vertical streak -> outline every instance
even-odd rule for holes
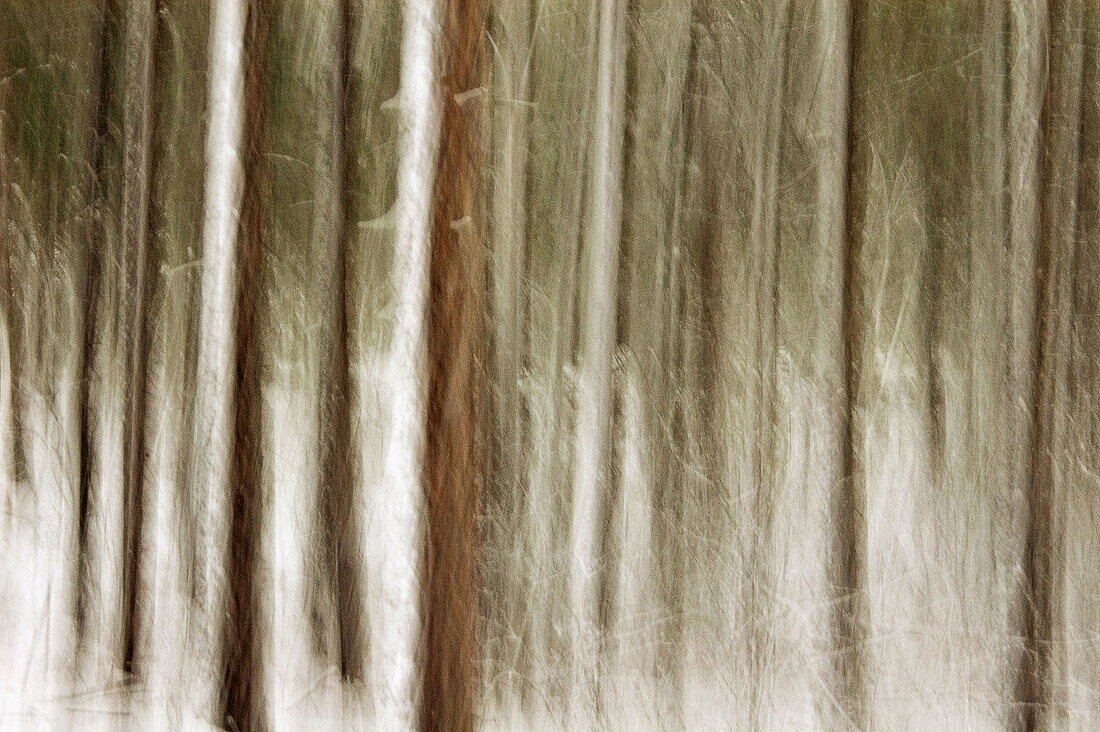
[[[124,113],[123,241],[128,271],[127,291],[122,305],[131,304],[125,327],[128,389],[124,431],[124,490],[125,530],[122,550],[124,592],[122,645],[124,667],[131,668],[134,658],[137,624],[138,567],[144,502],[146,393],[146,368],[153,324],[147,311],[151,285],[149,274],[153,231],[150,221],[153,198],[152,172],[153,160],[153,111],[156,107],[156,52],[160,29],[158,16],[161,0],[139,0],[131,4],[125,40],[126,87]]]
[[[1020,3],[988,3],[985,13],[984,43],[993,47],[984,76],[989,79],[984,104],[994,136],[985,154],[988,169],[982,194],[990,196],[988,216],[993,230],[990,242],[973,254],[975,266],[984,264],[998,281],[997,323],[976,323],[972,326],[975,339],[991,326],[1001,326],[1003,337],[990,342],[990,348],[1004,349],[1004,353],[988,354],[999,371],[1004,397],[996,407],[995,418],[1005,427],[1003,436],[996,439],[999,445],[986,447],[988,456],[1004,466],[1005,498],[1009,516],[1004,537],[997,540],[1012,551],[1012,560],[1022,559],[1027,537],[1019,532],[1028,503],[1031,477],[1030,455],[1034,440],[1028,395],[1034,395],[1033,365],[1036,305],[1034,286],[1039,197],[1039,144],[1043,86],[1041,75],[1043,48],[1037,40],[1045,20],[1041,3],[1030,0]],[[1018,728],[1026,725],[1030,709],[1019,706],[1014,686],[1023,680],[1018,668],[1020,647],[1027,639],[1026,584],[1014,560],[1010,583],[1008,632],[1012,635],[1003,647],[1008,661],[1002,719]],[[984,409],[980,397],[972,393],[973,408]],[[972,294],[977,306],[984,294],[977,287]]]
[[[833,632],[835,675],[839,688],[835,696],[842,701],[854,728],[865,729],[868,723],[865,646],[866,610],[864,597],[866,562],[865,533],[865,486],[861,454],[862,438],[859,417],[860,396],[859,383],[863,352],[862,329],[862,283],[861,247],[864,198],[863,181],[856,178],[862,173],[863,156],[857,157],[859,142],[855,125],[860,122],[860,100],[855,91],[856,74],[861,70],[858,59],[861,0],[853,0],[849,6],[848,36],[837,42],[846,42],[847,54],[846,114],[842,116],[847,138],[844,154],[846,200],[845,205],[845,235],[842,253],[842,292],[843,300],[842,341],[847,409],[843,417],[842,440],[842,484],[835,488],[832,522],[833,530],[832,583],[836,595],[833,607]]]
[[[332,78],[333,112],[331,116],[332,156],[328,178],[331,186],[328,221],[331,238],[329,298],[329,335],[327,363],[323,364],[320,424],[322,493],[326,508],[329,574],[336,597],[339,629],[341,674],[346,677],[361,678],[364,655],[360,625],[362,594],[359,584],[359,566],[353,552],[358,543],[356,529],[350,517],[355,484],[350,467],[351,434],[350,371],[348,352],[349,337],[347,296],[349,285],[348,241],[349,229],[347,198],[354,173],[354,157],[348,154],[346,111],[350,94],[351,17],[350,0],[342,0],[333,15],[333,43],[339,54]]]
[[[1064,678],[1072,679],[1062,700],[1076,724],[1097,726],[1100,704],[1096,644],[1076,642],[1099,626],[1096,556],[1100,555],[1097,526],[1100,462],[1100,358],[1100,238],[1097,227],[1100,198],[1100,136],[1096,135],[1100,120],[1100,58],[1097,54],[1097,40],[1100,36],[1100,13],[1096,4],[1086,4],[1082,14],[1083,68],[1078,144],[1077,222],[1073,248],[1066,255],[1068,282],[1063,283],[1062,300],[1066,323],[1063,327],[1063,343],[1071,344],[1061,372],[1066,381],[1061,464],[1064,507],[1061,520],[1064,527],[1064,580],[1064,644],[1059,651],[1065,665]]]
[[[651,479],[646,458],[649,452],[645,404],[644,373],[637,358],[635,343],[641,339],[641,329],[633,326],[631,317],[638,290],[649,286],[638,275],[638,237],[627,217],[633,215],[639,171],[637,150],[643,141],[638,140],[640,63],[638,50],[644,40],[637,0],[625,0],[624,94],[621,197],[619,276],[616,298],[615,339],[626,355],[613,382],[613,407],[609,426],[615,481],[605,492],[611,505],[606,523],[613,540],[602,545],[604,561],[614,566],[602,589],[600,601],[608,618],[600,623],[616,641],[608,644],[613,676],[624,679],[617,690],[609,684],[601,690],[601,699],[620,697],[615,707],[608,706],[608,714],[618,714],[628,704],[635,715],[641,712],[638,704],[646,694],[640,688],[625,692],[630,677],[643,679],[638,686],[647,684],[652,674],[651,659],[643,642],[632,642],[645,607],[649,580],[652,514]],[[643,255],[650,260],[660,254],[646,250]]]
[[[136,656],[134,663],[144,692],[148,724],[162,727],[183,725],[182,715],[192,712],[193,685],[179,682],[193,677],[195,667],[184,662],[193,650],[188,625],[192,618],[198,518],[189,477],[194,405],[195,364],[198,347],[199,282],[202,247],[204,156],[209,12],[213,9],[199,4],[158,0],[158,36],[154,52],[154,104],[150,194],[147,287],[144,316],[150,339],[146,356],[145,476],[143,480],[139,548]]]
[[[624,130],[625,87],[623,82],[624,18],[625,4],[614,0],[601,0],[599,8],[595,138],[592,145],[584,272],[587,281],[577,409],[574,486],[570,536],[572,544],[570,605],[576,616],[573,644],[574,713],[583,713],[583,697],[596,691],[595,661],[598,648],[597,609],[601,555],[599,536],[603,522],[600,492],[606,459],[611,406],[611,376],[616,330],[615,325],[621,195],[619,188]]]
[[[112,58],[110,52],[113,24],[117,22],[118,9],[112,0],[106,0],[100,9],[101,19],[97,43],[98,70],[91,96],[95,104],[95,130],[90,141],[92,166],[89,199],[92,218],[85,252],[83,305],[84,309],[78,365],[80,372],[80,382],[77,390],[79,401],[79,470],[76,515],[77,524],[74,591],[76,595],[76,630],[78,647],[83,646],[87,630],[89,557],[88,552],[88,522],[92,498],[91,485],[95,470],[95,415],[91,400],[91,384],[96,375],[96,332],[100,290],[100,253],[107,248],[107,209],[104,191],[106,185],[108,118],[111,107],[111,91],[110,82]]]
[[[211,14],[207,136],[199,340],[196,371],[195,422],[191,455],[193,463],[192,494],[199,510],[199,609],[194,637],[199,664],[197,713],[221,723],[218,700],[223,662],[224,615],[228,593],[226,562],[232,506],[229,500],[234,414],[234,365],[236,340],[237,240],[242,191],[242,139],[245,111],[244,84],[246,0],[225,0],[215,3]]]
[[[95,129],[91,139],[93,167],[89,196],[92,220],[84,256],[82,338],[78,364],[80,370],[79,399],[79,479],[77,501],[77,538],[74,581],[77,642],[82,645],[87,611],[87,562],[88,524],[94,466],[94,444],[93,425],[95,421],[91,397],[91,386],[95,373],[96,329],[99,298],[100,254],[106,247],[106,213],[102,194],[110,104],[111,30],[117,10],[113,0],[105,0],[101,8],[101,22],[97,40],[98,66],[92,97],[95,105]]]
[[[686,582],[684,578],[688,557],[684,544],[685,492],[677,483],[688,471],[678,464],[682,450],[689,446],[690,403],[685,406],[683,382],[691,381],[692,362],[686,353],[686,339],[680,325],[686,305],[683,255],[688,239],[695,234],[685,226],[685,203],[691,199],[688,195],[693,150],[698,141],[703,93],[698,50],[705,30],[701,17],[700,2],[695,0],[688,11],[688,35],[683,77],[680,90],[679,111],[670,157],[675,161],[674,197],[668,211],[664,229],[671,251],[667,267],[666,304],[662,304],[660,361],[669,365],[667,375],[663,375],[656,392],[673,394],[665,416],[669,448],[659,454],[655,471],[656,503],[665,520],[654,547],[662,557],[659,563],[661,607],[670,616],[669,633],[657,657],[658,668],[668,669],[664,692],[667,696],[667,707],[675,718],[683,717],[685,692]]]
[[[532,24],[531,5],[527,2],[501,3],[494,11],[501,16],[494,25],[499,25],[505,47],[493,56],[493,75],[501,77],[494,85],[500,85],[504,110],[493,115],[492,150],[495,178],[492,188],[493,237],[496,242],[492,272],[493,316],[496,321],[494,351],[495,367],[499,373],[500,405],[494,409],[500,425],[494,448],[500,479],[514,484],[519,480],[522,445],[522,411],[518,385],[525,344],[523,336],[524,322],[523,278],[525,263],[526,192],[530,186],[526,163],[528,130],[531,107],[528,97]]]
[[[3,387],[7,389],[6,401],[8,412],[4,417],[0,434],[7,430],[2,446],[4,458],[10,461],[6,474],[0,475],[0,480],[10,481],[13,487],[27,480],[27,457],[24,450],[23,421],[26,410],[23,400],[22,371],[24,362],[23,329],[16,312],[15,286],[12,277],[14,255],[12,249],[13,238],[9,222],[8,201],[10,183],[8,168],[8,120],[11,114],[9,89],[12,83],[6,78],[0,84],[0,307],[5,340],[4,344],[7,372]],[[0,49],[0,69],[7,73],[10,68],[5,47]],[[0,495],[0,501],[10,497]]]
[[[262,689],[260,647],[255,639],[258,601],[254,588],[257,547],[260,537],[260,493],[263,470],[262,457],[261,331],[259,317],[262,296],[261,263],[263,252],[264,198],[268,192],[264,177],[264,156],[268,148],[264,96],[264,74],[269,16],[263,0],[249,0],[243,45],[244,69],[243,179],[238,246],[235,369],[233,388],[234,420],[230,462],[229,507],[230,536],[226,547],[228,631],[224,640],[226,654],[222,694],[227,724],[242,730],[264,727],[258,698]]]
[[[1081,87],[1083,80],[1080,4],[1067,0],[1050,8],[1046,97],[1042,114],[1043,156],[1041,167],[1043,194],[1040,200],[1040,234],[1035,277],[1036,309],[1034,347],[1033,415],[1029,509],[1024,561],[1028,594],[1025,604],[1025,652],[1017,691],[1026,730],[1056,728],[1065,724],[1065,696],[1062,640],[1064,612],[1064,492],[1060,486],[1059,450],[1062,412],[1065,408],[1064,379],[1066,372],[1065,348],[1069,348],[1066,284],[1069,280],[1066,264],[1078,233],[1078,173],[1081,137]]]
[[[383,465],[383,494],[372,520],[378,525],[380,564],[377,574],[381,592],[372,626],[372,677],[378,727],[407,728],[416,725],[420,700],[419,648],[421,644],[420,585],[423,540],[423,490],[421,482],[425,408],[426,311],[431,227],[430,192],[435,164],[438,129],[435,69],[437,31],[436,0],[405,0],[398,111],[400,115],[401,150],[395,207],[395,291],[393,343],[387,365],[392,420]]]
[[[625,7],[623,36],[625,40],[623,67],[622,137],[620,157],[621,182],[620,187],[619,253],[618,262],[620,272],[615,301],[615,343],[627,343],[630,336],[629,308],[630,304],[629,294],[633,285],[634,253],[625,221],[629,210],[629,197],[633,189],[634,168],[633,161],[637,144],[636,121],[639,115],[638,106],[638,44],[640,40],[634,36],[640,34],[639,21],[639,9],[637,0],[622,0]]]
[[[524,507],[533,508],[531,491],[525,491],[524,453],[531,431],[524,418],[526,403],[520,384],[528,359],[528,288],[525,276],[528,263],[528,206],[534,177],[528,173],[528,139],[532,113],[530,77],[534,54],[534,3],[530,0],[493,4],[489,35],[494,45],[490,75],[492,79],[489,152],[491,168],[489,202],[489,265],[493,380],[491,402],[493,431],[487,461],[487,482],[483,513],[505,512],[498,531],[484,536],[485,545],[519,546],[529,539],[539,518],[525,516]],[[504,592],[498,607],[485,607],[487,623],[520,628],[527,639],[525,653],[518,662],[530,669],[543,641],[520,602],[530,593],[528,581],[523,582],[524,592]],[[486,573],[481,579],[483,587],[507,587],[504,572]],[[486,654],[485,663],[491,665],[500,652]]]
[[[1020,496],[1026,520],[1030,520],[1030,500],[1033,469],[1032,456],[1035,438],[1034,408],[1023,395],[1035,395],[1036,383],[1035,362],[1039,294],[1036,290],[1038,243],[1040,236],[1042,197],[1042,154],[1044,110],[1046,47],[1049,20],[1043,2],[1037,1],[1013,6],[1009,14],[1006,59],[1008,63],[1007,116],[1006,127],[1012,137],[1006,156],[1007,191],[1006,206],[1008,238],[1005,267],[1011,298],[1005,325],[1011,347],[1008,369],[1009,394],[1018,395],[1013,404],[1010,468],[1012,496]],[[1016,680],[1015,700],[1021,707],[1008,716],[1022,727],[1027,727],[1032,710],[1026,698],[1029,694],[1028,644],[1030,616],[1030,573],[1026,568],[1029,551],[1025,527],[1024,541],[1020,545],[1024,565],[1011,629],[1024,645],[1023,664]]]
[[[484,217],[482,167],[487,1],[449,0],[443,4],[442,32],[440,152],[433,199],[428,320],[428,383],[426,461],[428,524],[426,587],[427,656],[425,660],[423,730],[473,730],[478,664],[476,552],[478,543],[476,523],[483,477],[483,443],[480,399],[485,390],[483,365],[486,355]]]
[[[756,186],[753,219],[753,239],[761,253],[757,282],[757,334],[756,353],[760,378],[755,424],[757,430],[755,464],[756,480],[754,514],[755,526],[751,565],[749,616],[753,625],[750,640],[750,661],[754,668],[750,718],[754,725],[764,724],[763,711],[768,684],[766,678],[771,646],[771,611],[767,606],[770,587],[761,588],[761,583],[770,583],[768,564],[771,554],[776,483],[775,476],[775,446],[777,383],[777,334],[779,299],[779,263],[781,240],[779,226],[779,184],[789,37],[792,18],[791,5],[788,1],[776,15],[775,58],[771,63],[768,83],[772,106],[765,114],[756,168],[761,179]]]
[[[679,543],[674,540],[679,524],[669,498],[689,489],[669,480],[675,448],[685,442],[671,437],[677,380],[670,333],[680,334],[683,324],[672,317],[680,290],[672,282],[672,264],[680,250],[679,222],[675,220],[682,193],[685,124],[688,116],[685,83],[692,54],[691,4],[675,4],[658,7],[634,0],[627,5],[626,115],[623,160],[623,208],[620,258],[619,343],[614,465],[618,482],[613,527],[619,556],[604,555],[619,564],[613,604],[607,603],[611,683],[601,690],[602,701],[613,700],[617,706],[605,706],[605,715],[637,720],[659,717],[679,719],[677,658],[668,651],[676,647],[677,622],[662,574],[678,565]],[[673,577],[683,576],[677,567]]]

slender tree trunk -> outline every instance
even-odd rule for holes
[[[124,326],[127,389],[124,434],[124,484],[123,599],[123,662],[127,669],[133,665],[139,613],[137,603],[139,581],[138,572],[145,499],[146,374],[152,327],[148,304],[150,300],[153,222],[154,111],[156,107],[156,59],[160,29],[158,0],[134,0],[129,9],[125,39],[124,169],[122,209],[123,247],[127,262],[127,281],[122,306],[129,307]]]
[[[1048,20],[1044,2],[1034,0],[1017,11],[1006,7],[1006,135],[1010,137],[1006,152],[1006,274],[1009,304],[1003,326],[1009,346],[1006,379],[1011,398],[1009,421],[1008,469],[1012,495],[1021,497],[1023,521],[1012,522],[1014,538],[1022,527],[1025,535],[1018,545],[1026,564],[1028,551],[1026,526],[1030,516],[1033,452],[1035,441],[1034,409],[1030,400],[1016,395],[1035,395],[1036,320],[1039,299],[1036,276],[1041,223],[1043,115],[1046,82],[1042,71],[1047,62]],[[1024,648],[1014,690],[1016,708],[1008,710],[1008,720],[1025,729],[1035,715],[1030,700],[1031,648],[1029,639],[1031,578],[1024,571],[1015,584],[1020,595],[1012,612],[1009,626]]]
[[[484,543],[488,546],[507,546],[513,555],[529,542],[538,519],[527,516],[532,497],[526,490],[528,475],[524,455],[532,433],[524,417],[528,409],[522,384],[524,370],[529,366],[527,329],[529,290],[526,277],[528,264],[528,207],[533,181],[528,169],[531,116],[531,75],[533,70],[535,7],[530,0],[511,2],[490,4],[489,38],[493,44],[489,100],[476,103],[493,105],[483,113],[490,128],[487,153],[491,160],[488,178],[487,214],[489,273],[488,297],[491,314],[492,365],[493,377],[490,398],[492,433],[487,436],[487,482],[484,493],[483,514],[501,515],[500,521],[485,525]],[[523,595],[508,593],[498,602],[484,608],[487,627],[518,627],[517,635],[525,640],[514,664],[529,668],[545,646],[545,636],[524,608]],[[504,586],[509,579],[491,561],[481,579],[484,588]],[[510,679],[502,678],[499,690],[494,683],[493,693],[503,700],[525,691],[515,688]],[[487,649],[484,659],[486,678],[497,678],[492,672],[501,653]],[[486,635],[489,649],[493,649],[491,633]]]
[[[82,647],[86,639],[90,587],[89,526],[96,459],[95,411],[92,397],[96,371],[97,332],[101,291],[101,258],[107,247],[106,163],[109,116],[112,107],[111,66],[114,61],[111,52],[114,30],[119,20],[119,9],[113,0],[105,0],[102,6],[101,24],[97,40],[98,68],[92,92],[95,107],[93,132],[89,159],[93,161],[92,180],[88,190],[92,217],[84,258],[81,330],[82,337],[78,360],[80,379],[78,392],[79,404],[79,469],[77,503],[77,544],[75,581],[77,642]]]
[[[429,191],[434,173],[438,136],[436,57],[439,22],[435,0],[409,0],[405,3],[400,87],[396,101],[401,139],[393,222],[395,232],[393,337],[386,370],[392,419],[382,464],[385,494],[378,497],[373,521],[380,527],[377,564],[369,569],[376,583],[371,622],[371,688],[377,726],[412,728],[420,718],[422,672],[421,637],[423,622],[420,606],[424,538],[422,466],[424,444],[425,404],[426,314],[432,220]]]
[[[330,237],[328,261],[323,266],[329,268],[328,286],[324,296],[328,298],[328,324],[322,364],[319,430],[321,491],[326,528],[322,537],[326,544],[328,581],[335,598],[339,636],[341,673],[345,678],[361,679],[365,655],[361,625],[363,594],[360,585],[361,563],[355,553],[359,543],[359,531],[353,520],[352,503],[356,494],[351,462],[352,432],[349,348],[348,297],[350,277],[348,243],[351,226],[347,211],[347,200],[354,176],[354,156],[348,151],[348,123],[346,112],[351,94],[352,13],[350,0],[341,0],[338,9],[332,13],[332,41],[338,55],[332,76],[331,151],[330,166],[326,176],[328,197],[322,230]]]
[[[863,436],[860,384],[864,354],[863,322],[864,312],[863,300],[862,227],[866,202],[864,169],[867,164],[867,153],[858,145],[858,127],[865,114],[857,82],[863,70],[860,61],[861,26],[864,7],[862,0],[852,0],[846,40],[847,54],[846,113],[843,117],[846,134],[844,157],[846,195],[844,245],[841,250],[843,311],[841,330],[844,385],[847,407],[842,420],[841,449],[842,483],[836,487],[830,522],[833,528],[832,570],[830,574],[836,592],[832,620],[835,672],[841,701],[854,728],[865,729],[868,725],[868,703],[865,676],[867,664],[865,647],[867,622],[866,597],[866,525],[865,468],[861,457]]]
[[[664,517],[654,543],[660,557],[658,570],[662,609],[671,619],[668,638],[657,658],[658,669],[668,669],[663,688],[668,697],[668,706],[680,719],[684,713],[687,669],[686,638],[687,574],[690,558],[685,546],[684,522],[689,493],[685,488],[693,484],[695,476],[691,475],[689,447],[692,443],[690,432],[696,405],[684,397],[699,379],[695,371],[687,330],[679,326],[687,309],[687,267],[684,261],[696,234],[686,209],[699,198],[691,163],[693,152],[700,143],[702,78],[700,63],[700,47],[703,42],[700,3],[696,0],[691,5],[686,22],[686,49],[672,153],[676,168],[673,180],[673,198],[663,227],[670,249],[666,289],[666,303],[660,312],[662,334],[659,360],[668,370],[659,370],[656,392],[669,394],[669,403],[661,419],[662,433],[666,435],[666,451],[656,461],[656,512]]]
[[[484,466],[485,437],[482,425],[482,398],[486,385],[485,222],[483,155],[487,79],[486,26],[487,1],[448,0],[443,7],[442,29],[440,154],[434,192],[428,335],[428,395],[425,470],[428,497],[427,602],[427,649],[422,727],[429,730],[473,730],[478,689],[478,608],[476,560],[479,535],[477,523]]]
[[[1044,139],[1041,168],[1043,191],[1040,206],[1040,236],[1036,260],[1036,309],[1033,363],[1035,368],[1029,505],[1024,561],[1027,592],[1025,603],[1025,653],[1017,690],[1025,729],[1055,729],[1066,725],[1064,622],[1065,555],[1064,538],[1066,488],[1062,480],[1064,467],[1060,464],[1067,402],[1066,383],[1069,343],[1071,265],[1078,235],[1081,123],[1083,68],[1082,3],[1068,0],[1050,6],[1048,77],[1042,124]]]
[[[681,578],[679,545],[673,530],[675,510],[665,501],[682,498],[678,483],[672,477],[674,450],[682,441],[668,438],[681,380],[674,374],[670,344],[681,330],[667,326],[680,291],[671,281],[671,263],[680,250],[680,234],[673,219],[681,199],[688,69],[691,62],[691,3],[658,5],[631,1],[627,9],[626,131],[623,158],[623,213],[617,322],[619,344],[614,464],[620,482],[611,524],[616,544],[604,556],[618,564],[608,630],[615,688],[603,693],[614,705],[607,708],[608,717],[679,719],[675,688],[681,681],[676,654],[677,609],[667,601],[667,578]],[[667,618],[658,632],[651,632],[654,617]]]
[[[753,519],[754,523],[749,589],[746,605],[750,620],[749,655],[753,685],[750,697],[750,720],[754,727],[769,726],[767,707],[774,643],[771,637],[774,625],[770,598],[777,585],[772,568],[775,553],[774,536],[778,455],[776,449],[778,384],[779,268],[781,239],[779,227],[781,192],[779,188],[787,81],[787,60],[792,13],[790,1],[783,3],[770,19],[773,34],[768,47],[775,49],[766,82],[771,105],[761,113],[760,137],[755,168],[759,177],[755,184],[751,232],[751,239],[757,251],[756,294],[757,299],[755,356],[759,373],[756,410],[751,418],[755,426],[754,484]]]
[[[572,502],[570,539],[572,550],[569,604],[575,614],[573,644],[573,714],[588,710],[598,696],[600,558],[603,515],[601,491],[609,474],[608,456],[610,451],[608,437],[613,402],[611,385],[616,329],[614,314],[616,310],[621,209],[620,183],[624,134],[625,3],[600,0],[597,16],[597,69],[594,127],[589,163],[583,274],[586,278],[583,301],[585,317],[581,327]]]
[[[229,534],[227,549],[227,620],[225,673],[223,683],[226,722],[231,728],[260,729],[265,726],[262,705],[262,661],[257,629],[259,604],[255,582],[261,514],[260,505],[263,470],[260,308],[264,291],[261,266],[264,247],[265,155],[268,149],[264,86],[269,12],[263,0],[249,0],[243,43],[244,60],[243,191],[240,214],[235,337],[235,370],[233,387],[234,429],[231,439]]]
[[[248,0],[225,0],[216,4],[211,15],[209,84],[201,295],[195,392],[195,429],[191,448],[192,472],[192,496],[199,506],[199,589],[193,651],[197,661],[195,713],[215,724],[224,722],[223,709],[232,714],[247,713],[247,700],[239,699],[228,705],[219,699],[223,685],[222,673],[228,662],[247,660],[234,657],[241,646],[225,623],[234,584],[230,572],[241,559],[230,559],[237,492],[245,488],[233,484],[238,471],[247,469],[244,456],[234,465],[234,438],[246,405],[236,405],[238,369],[248,361],[236,349],[250,333],[238,334],[236,329],[249,322],[248,313],[238,313],[239,266],[256,242],[240,243],[243,167],[245,157],[246,93],[246,24],[249,20]],[[236,648],[232,653],[223,651],[227,640]],[[248,724],[247,717],[235,717],[236,725]]]
[[[28,474],[23,432],[26,407],[24,403],[22,373],[25,361],[23,342],[24,328],[16,311],[18,300],[13,279],[14,256],[13,247],[14,233],[9,211],[10,181],[9,162],[9,120],[15,112],[11,107],[10,83],[2,83],[0,87],[0,306],[3,310],[2,319],[7,376],[2,388],[7,388],[6,402],[9,413],[3,417],[3,428],[7,433],[0,449],[10,461],[6,474],[0,476],[0,480],[11,481],[7,489],[12,492],[3,496],[3,500],[12,500],[16,487],[25,482]],[[0,68],[7,74],[10,67],[5,49],[0,48]],[[6,12],[0,20],[8,20]]]

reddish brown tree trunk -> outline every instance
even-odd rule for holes
[[[476,553],[478,532],[477,519],[483,467],[480,395],[485,391],[484,361],[486,354],[485,269],[482,160],[483,122],[487,110],[484,91],[486,60],[486,1],[446,0],[442,22],[441,129],[439,160],[434,196],[428,330],[428,400],[425,466],[428,504],[428,570],[425,589],[427,629],[422,724],[428,730],[469,730],[473,728],[478,666]]]

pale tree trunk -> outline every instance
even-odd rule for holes
[[[490,278],[489,304],[492,333],[492,368],[489,401],[493,431],[488,435],[487,478],[483,509],[501,517],[497,523],[483,525],[484,540],[487,546],[500,546],[503,556],[516,556],[532,534],[524,508],[534,499],[527,491],[525,457],[528,441],[526,391],[523,387],[527,356],[527,316],[530,296],[526,276],[527,271],[530,181],[528,176],[529,132],[532,112],[531,89],[534,49],[535,3],[526,1],[491,5],[487,39],[492,51],[487,103],[492,105],[489,111],[488,151],[489,161],[487,231]],[[494,669],[525,663],[545,646],[545,635],[532,625],[517,595],[508,595],[497,605],[482,609],[488,626],[523,628],[516,634],[526,638],[525,646],[508,659],[492,629],[485,633],[483,668],[488,677],[494,677]],[[502,564],[481,553],[482,581],[488,586],[498,586],[508,581]],[[499,700],[493,683],[483,685],[486,706],[496,706]],[[509,691],[503,704],[511,704],[519,693],[509,678],[497,677]]]
[[[599,600],[603,511],[602,491],[610,485],[608,465],[612,403],[612,370],[615,347],[615,319],[621,210],[621,182],[625,85],[625,24],[623,3],[601,2],[596,11],[598,36],[594,111],[595,127],[590,145],[583,258],[584,286],[579,367],[570,538],[572,549],[569,598],[574,612],[572,714],[582,720],[593,712],[599,692]]]
[[[382,491],[369,499],[370,524],[366,528],[370,605],[372,647],[369,676],[376,725],[406,727],[415,723],[421,701],[420,611],[419,601],[424,533],[424,503],[421,480],[425,402],[424,386],[426,335],[424,317],[428,292],[428,273],[431,224],[429,190],[434,171],[439,128],[435,70],[439,10],[428,0],[410,0],[405,4],[400,86],[395,102],[401,133],[401,147],[393,221],[395,239],[393,337],[384,374],[390,387],[389,404],[391,422],[383,459]]]
[[[244,44],[248,7],[245,0],[230,0],[216,4],[210,19],[210,71],[208,93],[209,126],[207,131],[201,298],[195,395],[195,426],[191,450],[193,490],[199,509],[199,601],[194,623],[193,659],[198,689],[192,712],[211,723],[219,723],[221,672],[224,665],[225,615],[229,593],[226,561],[232,512],[230,481],[235,409],[233,384],[236,349],[239,232],[243,174],[245,107],[245,65]]]

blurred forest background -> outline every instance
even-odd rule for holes
[[[1100,6],[1085,0],[278,0],[0,0],[0,726],[300,728],[1091,729],[1100,722]]]

